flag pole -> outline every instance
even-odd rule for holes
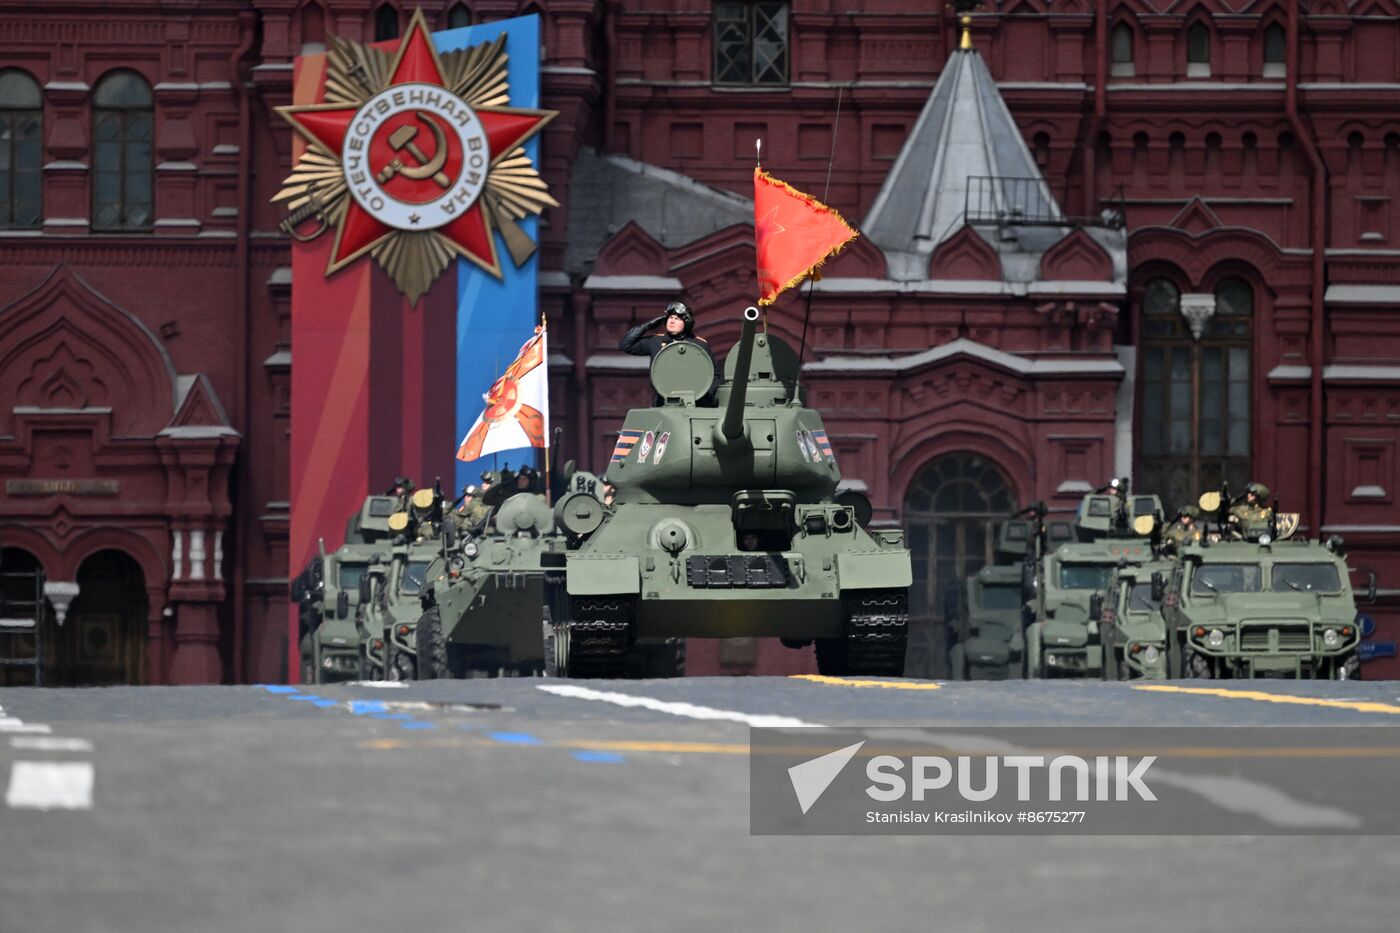
[[[808,282],[806,306],[804,312],[804,318],[799,350],[799,359],[797,375],[798,383],[801,383],[801,370],[805,356],[805,344],[810,316],[810,312],[818,274],[813,275]],[[838,97],[833,128],[832,145],[822,200],[823,204],[828,203],[830,183],[839,128],[839,122],[844,86],[838,86]]]
[[[551,445],[550,428],[547,422],[545,426],[544,465],[544,491],[547,504],[552,504],[551,462]],[[541,311],[541,334],[544,339],[545,358],[542,364],[544,368],[544,389],[546,402],[548,400],[549,386],[548,380],[547,325],[547,315]]]

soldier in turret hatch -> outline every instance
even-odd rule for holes
[[[619,349],[633,355],[647,355],[653,358],[665,346],[676,341],[697,341],[703,345],[706,341],[694,334],[694,317],[688,306],[683,301],[673,301],[667,307],[664,313],[629,330],[619,342]],[[646,336],[648,332],[660,327],[664,329],[661,335]]]
[[[1233,505],[1230,510],[1230,523],[1242,536],[1252,540],[1268,530],[1273,514],[1273,509],[1265,504],[1269,494],[1269,487],[1257,482],[1251,482],[1247,487],[1244,500]]]
[[[414,484],[412,480],[403,476],[395,477],[393,485],[383,495],[394,497],[397,501],[397,511],[408,511],[409,501],[414,491]]]
[[[1179,552],[1181,548],[1189,544],[1201,544],[1203,536],[1202,528],[1197,521],[1200,516],[1200,510],[1195,505],[1185,505],[1178,510],[1176,519],[1166,530],[1163,536],[1165,550],[1171,553]]]

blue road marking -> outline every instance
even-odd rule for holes
[[[487,736],[497,742],[505,744],[524,745],[541,745],[542,741],[530,734],[510,732],[490,732]]]
[[[619,763],[625,760],[623,755],[617,752],[605,751],[581,750],[573,752],[573,757],[579,761],[597,763]]]
[[[376,713],[371,714],[372,718],[380,720],[399,721],[413,721],[412,715],[401,713],[397,714],[387,713]]]
[[[401,723],[401,728],[406,729],[420,730],[433,729],[437,728],[436,724],[431,722],[413,721]]]
[[[313,699],[313,705],[320,708],[336,707],[340,705],[340,701],[332,699]]]
[[[323,698],[314,695],[306,694],[298,694],[294,695],[289,695],[287,698],[294,701],[299,701],[314,702],[322,700]]]
[[[382,701],[355,700],[350,702],[350,712],[358,716],[375,713],[380,713],[387,712],[388,707],[386,703]]]
[[[295,694],[299,692],[299,687],[290,685],[260,685],[267,691],[274,694]]]

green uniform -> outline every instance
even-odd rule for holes
[[[1178,519],[1172,523],[1164,533],[1164,538],[1167,544],[1178,550],[1189,544],[1200,544],[1203,537],[1201,526],[1194,523],[1187,525]]]
[[[1272,509],[1261,505],[1244,502],[1231,507],[1230,513],[1232,524],[1236,524],[1241,534],[1248,539],[1255,539],[1260,535],[1268,532],[1273,514]]]

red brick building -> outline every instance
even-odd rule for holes
[[[1218,479],[1265,481],[1303,521],[1302,533],[1346,536],[1354,564],[1399,581],[1396,441],[1400,422],[1400,174],[1400,5],[1392,0],[987,1],[975,12],[965,55],[951,9],[897,0],[682,3],[666,0],[428,3],[420,5],[441,27],[538,11],[545,21],[544,105],[562,113],[546,130],[541,168],[560,202],[542,227],[542,304],[558,327],[554,376],[570,455],[598,467],[645,375],[615,349],[618,334],[679,292],[690,297],[706,335],[724,347],[754,289],[750,192],[755,138],[763,138],[766,168],[805,190],[825,197],[866,233],[815,288],[806,357],[810,399],[823,410],[845,474],[868,489],[880,520],[905,525],[917,560],[918,671],[937,664],[942,589],[989,557],[987,530],[998,515],[1033,498],[1070,509],[1084,488],[1119,473],[1177,503]],[[83,588],[54,644],[53,679],[78,683],[280,680],[285,670],[289,253],[270,199],[290,162],[290,134],[271,109],[290,102],[291,59],[333,32],[358,40],[390,37],[407,19],[399,4],[361,0],[126,0],[35,15],[31,5],[0,0],[1,243],[7,271],[0,286],[0,546]],[[802,331],[803,295],[778,303],[769,325],[795,341]],[[1377,639],[1395,640],[1397,619],[1379,608]],[[1369,675],[1396,674],[1394,661],[1378,661]]]

